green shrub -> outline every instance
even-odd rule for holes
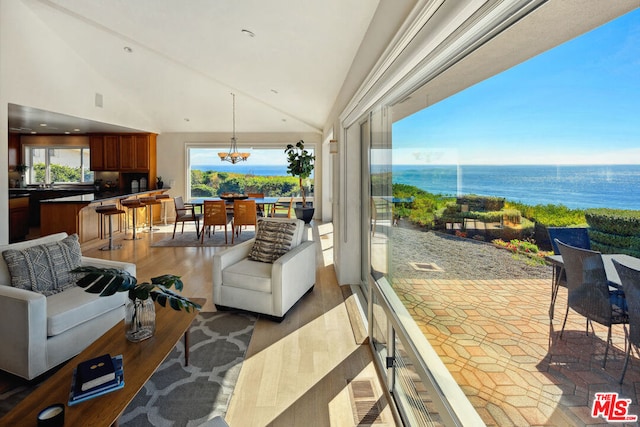
[[[563,205],[555,205],[551,204],[541,205],[527,205],[522,203],[507,201],[505,207],[509,209],[515,209],[521,212],[522,216],[528,219],[541,224],[547,227],[555,227],[582,226],[586,225],[584,210],[580,209],[571,209]]]
[[[617,234],[623,236],[632,236],[640,234],[640,211],[632,210],[609,209],[603,208],[589,209],[585,211],[585,217],[589,227],[593,230],[611,234]]]
[[[607,233],[591,229],[588,229],[589,239],[592,243],[595,242],[607,246],[622,249],[627,249],[636,251],[640,251],[640,236],[623,236],[623,235]]]

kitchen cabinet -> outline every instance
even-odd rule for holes
[[[150,167],[150,137],[146,134],[139,135],[120,135],[120,171],[127,172],[133,171],[138,172],[148,172]]]
[[[10,132],[8,140],[8,165],[10,171],[15,171],[17,165],[21,163],[20,146],[20,138],[19,134],[11,133]]]
[[[94,171],[115,171],[119,170],[120,156],[120,140],[118,135],[92,135],[90,138],[90,168]]]
[[[29,196],[27,195],[23,197],[13,197],[9,199],[9,242],[12,243],[19,241],[25,240],[25,239],[29,232]]]

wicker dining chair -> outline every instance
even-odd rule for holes
[[[225,244],[228,244],[227,229],[228,220],[225,201],[221,200],[205,200],[204,205],[203,220],[202,225],[203,225],[200,238],[201,238],[201,243],[204,243],[204,238],[205,230],[207,230],[209,238],[211,235],[211,230],[212,228],[215,235],[215,226],[223,226],[225,235]]]
[[[279,201],[273,204],[271,212],[271,217],[291,218],[291,214],[293,203],[293,196],[287,202],[283,202]]]
[[[254,199],[264,199],[265,195],[264,193],[247,193],[247,197]],[[264,205],[262,204],[258,204],[256,205],[257,209],[257,214],[260,218],[261,217],[265,216],[264,211]]]
[[[234,205],[232,229],[232,245],[234,242],[234,238],[241,233],[242,226],[246,226],[251,225],[256,227],[257,223],[257,213],[255,200],[235,200]]]
[[[626,352],[626,356],[619,383],[622,385],[629,362],[632,344],[640,348],[640,270],[635,269],[620,263],[616,260],[612,260],[614,266],[620,278],[628,307],[629,325],[629,331]]]
[[[605,368],[613,325],[618,324],[626,325],[629,321],[624,294],[621,290],[610,290],[610,283],[607,279],[605,268],[600,252],[570,246],[556,239],[555,241],[561,253],[566,274],[568,293],[568,302],[560,336],[562,337],[570,308],[586,318],[586,331],[588,335],[589,322],[594,321],[609,328],[602,367]]]

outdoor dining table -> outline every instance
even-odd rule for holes
[[[616,269],[613,264],[613,260],[632,268],[640,270],[640,259],[626,254],[601,254],[606,275],[610,288],[616,288],[622,290],[622,284]],[[551,288],[551,300],[549,312],[550,318],[553,320],[555,303],[561,280],[562,273],[564,269],[564,265],[562,257],[559,253],[545,257],[553,265],[553,272]]]

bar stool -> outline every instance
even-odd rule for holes
[[[155,196],[148,196],[144,197],[140,197],[141,201],[147,209],[148,221],[148,229],[144,231],[150,232],[157,231],[160,229],[153,227],[153,205],[161,205],[161,202],[157,200]]]
[[[121,205],[127,208],[127,211],[132,210],[133,230],[132,237],[129,238],[125,237],[125,240],[138,240],[142,238],[136,234],[137,227],[137,218],[136,213],[138,208],[145,207],[139,199],[135,198],[133,199],[127,199],[120,201]]]
[[[165,227],[167,224],[167,212],[169,208],[168,204],[174,205],[173,204],[173,200],[169,194],[163,193],[164,194],[159,194],[155,196],[157,200],[161,202],[162,206],[162,210],[161,211]]]
[[[96,207],[96,212],[101,215],[101,223],[104,216],[108,216],[109,220],[109,245],[99,249],[104,251],[117,249],[121,248],[121,245],[113,245],[113,215],[120,215],[125,213],[125,211],[117,208],[118,207],[114,204],[110,205],[102,205]]]

